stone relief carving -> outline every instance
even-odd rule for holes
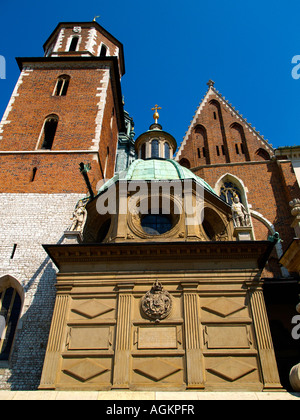
[[[142,310],[148,317],[157,321],[166,318],[169,314],[172,308],[172,300],[171,296],[167,291],[163,290],[162,284],[156,281],[153,285],[150,291],[148,291],[142,299],[141,306]]]
[[[249,214],[246,210],[244,206],[240,201],[238,196],[236,194],[233,199],[232,207],[232,211],[234,226],[237,227],[246,226],[250,226],[250,221]]]

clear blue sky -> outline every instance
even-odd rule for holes
[[[97,21],[124,45],[126,73],[122,80],[122,90],[125,97],[125,108],[134,119],[137,136],[148,129],[153,120],[151,109],[156,103],[162,107],[160,122],[165,130],[170,132],[180,144],[199,103],[205,94],[207,80],[214,79],[216,88],[275,147],[300,144],[300,80],[293,79],[291,72],[293,67],[292,58],[300,53],[300,2],[295,0],[283,1],[279,0],[267,1],[216,0],[212,1],[197,0],[123,1],[102,1],[54,0],[47,2],[34,0],[6,2],[1,0],[0,15],[0,55],[6,58],[6,80],[0,80],[0,115],[2,116],[19,75],[15,57],[43,56],[42,45],[60,21],[92,21],[95,15],[101,15]]]

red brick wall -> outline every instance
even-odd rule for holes
[[[104,70],[88,69],[49,70],[35,69],[24,77],[8,117],[9,123],[3,126],[2,140],[0,142],[0,192],[38,192],[43,193],[78,192],[87,191],[78,167],[80,162],[89,163],[93,166],[89,176],[95,191],[97,182],[102,179],[108,147],[110,152],[107,164],[106,178],[113,176],[118,138],[118,131],[113,92],[110,81],[104,96],[106,99],[105,106],[99,105],[100,97],[98,88],[103,87]],[[1,154],[1,151],[32,151],[36,150],[45,119],[49,114],[56,114],[59,118],[57,129],[51,150],[33,154],[15,155]],[[53,96],[58,76],[68,74],[71,78],[66,96]],[[103,112],[102,127],[99,145],[95,140],[98,112]],[[88,150],[96,148],[100,149],[93,154],[56,154],[55,151],[63,151]],[[35,180],[31,184],[32,171],[35,166],[37,170]]]

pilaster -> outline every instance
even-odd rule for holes
[[[183,298],[184,310],[185,326],[186,350],[187,388],[204,388],[204,368],[201,338],[200,312],[198,302],[198,295],[196,291],[197,284],[183,284]]]
[[[276,390],[282,388],[279,377],[273,344],[264,300],[262,289],[252,289],[250,292],[250,302],[256,336],[257,345],[259,354],[264,390]]]
[[[113,388],[129,388],[130,376],[131,344],[131,320],[132,298],[131,292],[134,286],[133,284],[118,285],[119,291],[118,303],[117,326],[115,352],[115,362],[113,382]]]
[[[40,384],[39,389],[55,389],[56,377],[58,370],[58,364],[60,363],[63,339],[66,322],[66,317],[69,300],[69,296],[64,294],[62,295],[57,295],[54,310],[52,322],[49,337],[44,363],[44,365]]]

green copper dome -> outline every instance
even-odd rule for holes
[[[176,161],[169,159],[145,159],[147,160],[137,159],[131,164],[127,170],[118,173],[103,185],[98,192],[99,194],[108,188],[119,180],[143,180],[147,181],[160,180],[193,179],[206,189],[216,195],[215,191],[201,178],[188,169],[182,166]]]

